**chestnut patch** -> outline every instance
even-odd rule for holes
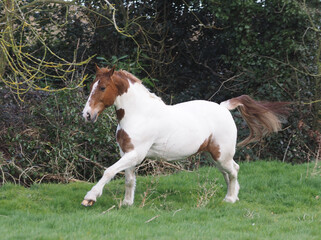
[[[116,111],[116,115],[119,123],[121,120],[122,120],[125,114],[125,110],[121,108],[117,110]]]
[[[128,134],[127,134],[125,130],[121,129],[117,130],[116,139],[122,151],[125,153],[129,152],[134,149],[134,145],[132,144],[131,139]]]
[[[116,87],[118,91],[118,96],[120,96],[128,91],[129,87],[130,87],[129,84],[128,80],[124,78],[121,75],[120,77],[117,71],[116,74],[114,74],[112,78],[112,80]]]
[[[198,150],[198,152],[206,151],[210,153],[212,155],[213,159],[217,161],[219,158],[221,154],[220,152],[220,148],[218,144],[216,144],[212,137],[212,135],[211,135],[206,139],[205,139],[203,143],[200,146]]]
[[[120,73],[118,74],[125,76],[125,78],[126,78],[133,84],[137,83],[141,83],[141,80],[140,80],[132,74],[124,70],[122,70],[118,72]]]

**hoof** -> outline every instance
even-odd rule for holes
[[[132,206],[133,205],[133,201],[131,201],[123,200],[121,205],[124,206]]]
[[[94,206],[92,205],[96,202],[92,200],[83,200],[81,204],[82,205],[86,207],[90,206]]]
[[[231,197],[225,197],[223,201],[226,202],[230,203],[234,203],[237,202],[235,201],[239,199],[236,199],[235,199]]]

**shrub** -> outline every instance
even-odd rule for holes
[[[117,160],[118,156],[118,152],[114,138],[114,134],[116,129],[116,119],[111,108],[106,110],[95,124],[86,124],[81,115],[86,100],[83,93],[78,91],[66,91],[48,95],[34,92],[30,94],[30,98],[23,107],[23,111],[15,116],[16,120],[13,122],[6,122],[4,128],[4,134],[0,136],[1,150],[4,152],[0,158],[1,164],[1,172],[0,181],[3,183],[7,181],[12,181],[27,185],[34,182],[53,181],[66,182],[74,180],[86,180],[95,181],[101,177],[102,169]],[[31,101],[37,102],[31,105]]]

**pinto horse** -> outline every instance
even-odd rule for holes
[[[122,205],[132,205],[134,201],[134,195],[136,182],[135,171],[135,166],[141,163],[145,157],[155,157],[170,160],[177,160],[185,158],[199,152],[206,151],[210,153],[214,160],[215,164],[222,173],[227,185],[227,193],[223,201],[234,203],[239,200],[238,195],[240,187],[237,179],[239,166],[233,159],[235,152],[237,136],[237,129],[230,111],[238,107],[250,130],[250,135],[239,145],[243,145],[258,140],[270,133],[279,131],[281,127],[279,116],[285,113],[284,103],[278,102],[258,102],[245,95],[227,100],[219,104],[212,102],[199,100],[186,102],[174,105],[167,105],[158,97],[154,94],[149,92],[138,78],[124,70],[115,71],[115,66],[111,69],[96,67],[96,77],[92,85],[91,91],[83,112],[83,116],[86,121],[94,122],[106,107],[115,106],[118,120],[118,125],[116,135],[116,140],[119,146],[121,158],[114,164],[105,170],[103,176],[98,182],[85,196],[82,205],[91,207],[102,194],[103,188],[118,172],[125,170],[125,195]]]

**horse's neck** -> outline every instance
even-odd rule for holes
[[[144,114],[147,112],[154,111],[152,110],[157,110],[158,107],[165,106],[165,103],[158,97],[154,94],[149,92],[141,83],[133,83],[135,84],[130,83],[130,87],[129,87],[127,92],[121,95],[116,98],[115,103],[116,109],[124,109],[125,111],[125,116],[131,116],[135,114]]]

